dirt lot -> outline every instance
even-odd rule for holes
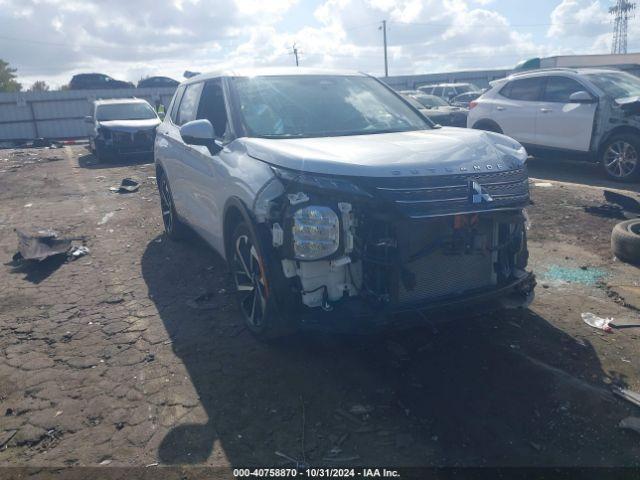
[[[258,343],[244,328],[232,297],[224,263],[200,241],[173,243],[163,236],[152,164],[98,165],[82,146],[48,150],[0,150],[0,362],[0,465],[22,466],[196,464],[236,466],[288,464],[275,451],[315,465],[640,465],[640,435],[617,428],[621,418],[640,414],[640,409],[610,394],[612,384],[640,391],[639,327],[620,328],[610,335],[585,326],[580,317],[581,311],[614,317],[619,323],[638,324],[638,269],[613,260],[609,247],[610,230],[616,221],[586,213],[582,206],[602,203],[602,186],[611,186],[589,165],[531,161],[532,196],[530,240],[531,264],[538,277],[537,297],[530,310],[507,317],[478,317],[441,327],[370,338],[303,334],[275,346]],[[14,227],[48,226],[70,236],[85,236],[91,254],[68,264],[50,260],[35,267],[16,266],[11,260],[17,244]],[[124,177],[134,177],[143,182],[139,192],[123,195],[108,191]],[[192,298],[212,292],[211,309],[193,308]]]

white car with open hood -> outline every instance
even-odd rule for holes
[[[399,323],[396,312],[416,310],[418,321],[455,318],[461,312],[526,306],[533,299],[534,275],[527,271],[526,214],[529,196],[525,149],[517,142],[500,134],[465,129],[437,127],[394,91],[376,79],[365,74],[299,69],[254,70],[198,75],[181,84],[158,131],[155,144],[156,169],[166,234],[179,239],[187,230],[194,230],[227,260],[236,288],[239,306],[249,329],[259,337],[275,337],[304,326],[366,332]]]

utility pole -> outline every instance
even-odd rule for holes
[[[298,51],[297,47],[295,42],[292,47],[292,52],[295,57],[295,62],[297,67],[299,66]]]
[[[635,2],[631,2],[627,0],[617,0],[615,5],[609,9],[609,13],[614,17],[614,27],[612,47],[612,54],[627,54],[627,39],[628,21],[632,16],[636,6]]]
[[[386,20],[382,20],[382,26],[378,28],[383,31],[383,36],[384,54],[385,76],[386,77],[388,77],[388,68],[387,47],[387,43],[386,24]]]

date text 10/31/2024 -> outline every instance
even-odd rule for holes
[[[308,468],[304,469],[286,468],[265,468],[243,469],[233,469],[233,474],[235,478],[253,477],[272,478],[300,477],[313,478],[400,478],[400,474],[397,470],[382,468],[364,468],[360,469],[348,468]]]

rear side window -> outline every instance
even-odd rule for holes
[[[184,86],[179,87],[175,94],[173,101],[170,108],[170,118],[173,123],[177,125],[177,116],[181,98],[184,91]]]
[[[542,84],[545,79],[538,77],[531,78],[516,80],[508,83],[499,93],[509,99],[528,101],[538,101],[540,97]]]
[[[199,98],[204,84],[201,82],[189,85],[188,85],[182,97],[178,111],[177,122],[178,125],[182,125],[188,122],[196,119]]]
[[[440,96],[442,96],[443,90],[443,88],[441,87],[435,87],[433,91],[433,95]]]
[[[580,84],[574,80],[566,77],[548,77],[543,97],[543,101],[550,102],[565,103],[569,103],[571,95],[579,91],[585,91],[585,88]]]

